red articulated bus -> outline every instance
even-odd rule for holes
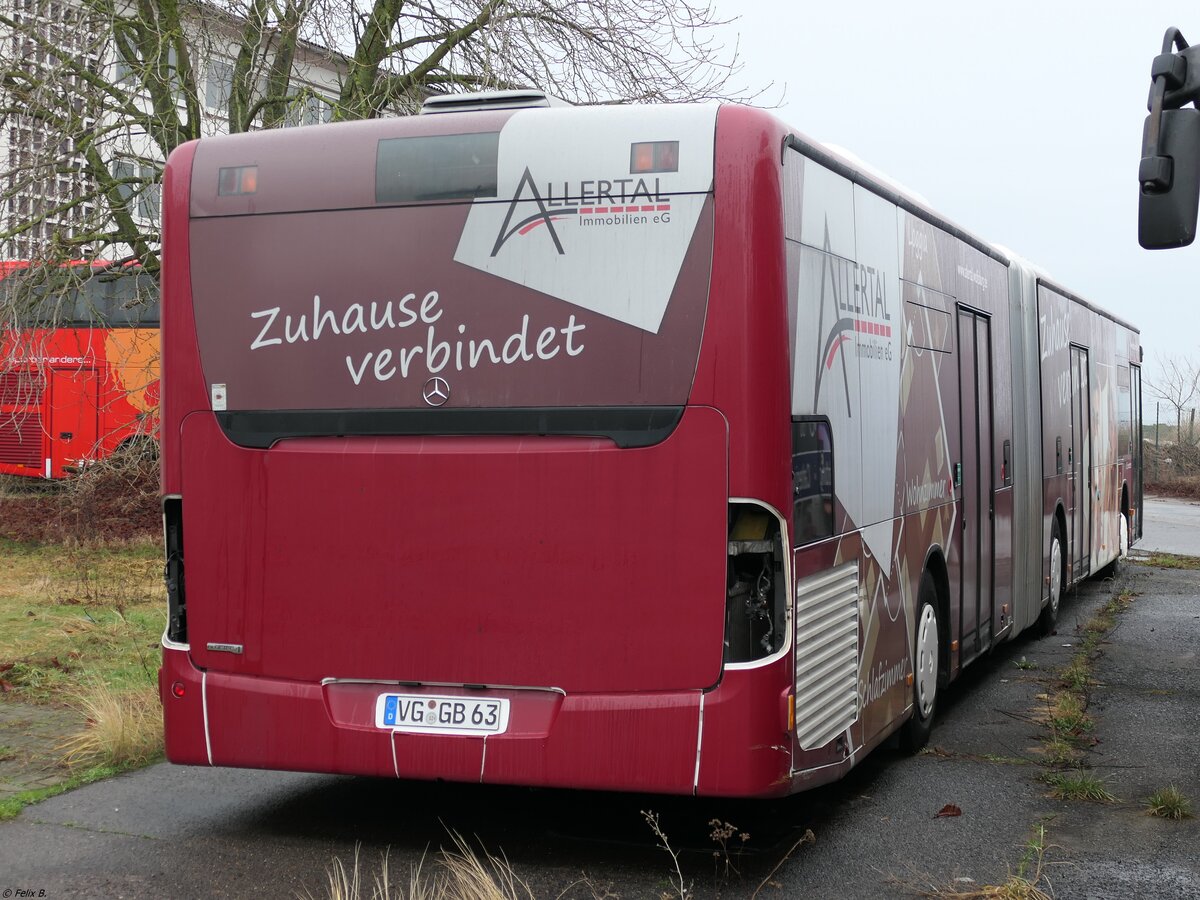
[[[76,266],[64,271],[61,285],[54,278],[30,288],[45,299],[21,297],[26,262],[0,262],[0,299],[23,310],[12,314],[0,334],[0,473],[57,480],[113,453],[116,449],[131,442],[156,439],[159,378],[158,288],[153,278],[145,273],[97,267],[83,277]]]
[[[418,117],[212,138],[179,147],[165,169],[163,469],[169,612],[160,677],[169,759],[182,763],[581,788],[768,797],[834,780],[896,731],[911,748],[927,739],[941,692],[973,660],[1031,626],[1051,627],[1069,585],[1117,562],[1140,528],[1139,333],[763,112],[738,106],[571,108],[509,93],[433,99]]]

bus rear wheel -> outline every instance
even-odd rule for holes
[[[913,713],[900,732],[900,745],[906,752],[915,752],[925,746],[931,733],[937,702],[941,668],[940,663],[941,641],[937,607],[937,591],[931,574],[927,570],[922,576],[918,594],[915,639],[913,655]]]
[[[1054,630],[1057,622],[1063,587],[1063,552],[1060,525],[1057,517],[1054,518],[1051,531],[1048,580],[1048,598],[1038,620],[1038,630],[1043,635],[1050,635]]]

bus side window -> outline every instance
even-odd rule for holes
[[[831,536],[834,532],[834,496],[832,434],[829,422],[823,419],[805,419],[792,422],[792,469],[795,536],[797,544],[809,543]]]

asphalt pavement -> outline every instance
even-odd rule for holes
[[[784,875],[787,896],[870,898],[1002,883],[1009,874],[1034,871],[1026,850],[1037,826],[1045,827],[1042,888],[1055,897],[1100,900],[1135,898],[1200,898],[1200,830],[1196,819],[1169,821],[1146,816],[1144,800],[1157,788],[1177,785],[1200,813],[1200,762],[1195,753],[1195,737],[1200,731],[1200,674],[1195,651],[1200,642],[1200,580],[1196,573],[1127,565],[1120,579],[1085,583],[1066,597],[1056,635],[1021,638],[965,678],[932,738],[935,753],[876,765],[824,824],[827,839],[815,843]],[[1136,592],[1102,647],[1087,708],[1096,721],[1095,744],[1086,759],[1118,803],[1062,802],[1051,798],[1039,777],[1046,771],[1039,749],[1039,715],[1046,707],[1044,692],[1078,649],[1085,624],[1118,590]],[[944,803],[958,806],[962,816],[937,818]]]
[[[837,785],[777,802],[738,802],[396,782],[368,779],[158,765],[47,800],[0,827],[0,896],[91,897],[294,897],[305,891],[325,897],[325,871],[335,857],[350,865],[358,848],[367,884],[386,852],[394,882],[428,850],[448,845],[451,828],[504,855],[540,898],[657,897],[672,896],[673,863],[644,822],[641,810],[655,811],[696,897],[877,898],[999,883],[1018,870],[1035,827],[1045,827],[1044,887],[1060,898],[1200,898],[1200,832],[1197,820],[1165,821],[1144,815],[1144,797],[1172,783],[1200,805],[1200,773],[1194,748],[1200,697],[1200,580],[1195,573],[1128,565],[1120,581],[1090,581],[1066,596],[1057,635],[1012,641],[975,666],[948,692],[928,752],[911,758],[884,747]],[[1119,803],[1069,803],[1048,797],[1039,745],[1044,692],[1078,649],[1084,624],[1120,589],[1137,592],[1103,647],[1090,700],[1098,741],[1088,757]],[[712,819],[730,823],[749,838],[730,840],[729,865],[710,836]],[[958,816],[937,816],[949,803],[962,811]],[[796,844],[809,829],[815,841]]]
[[[1187,555],[1200,557],[1200,501],[1152,496],[1146,496],[1144,500],[1144,514],[1143,535],[1137,544],[1137,549]]]
[[[1065,865],[1055,878],[1067,891],[1060,896],[1101,898],[1158,897],[1200,897],[1200,821],[1194,818],[1176,823],[1144,815],[1143,801],[1155,790],[1174,785],[1191,799],[1193,813],[1200,816],[1200,759],[1195,750],[1200,729],[1200,571],[1133,568],[1126,575],[1126,586],[1137,594],[1111,634],[1098,668],[1101,683],[1091,692],[1099,742],[1090,755],[1093,770],[1107,777],[1110,790],[1123,802],[1099,815],[1091,806],[1068,805],[1052,825],[1052,839],[1062,847]]]

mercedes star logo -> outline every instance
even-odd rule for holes
[[[446,380],[440,377],[432,377],[425,382],[422,393],[423,398],[428,405],[438,407],[444,404],[449,399],[449,386]]]

